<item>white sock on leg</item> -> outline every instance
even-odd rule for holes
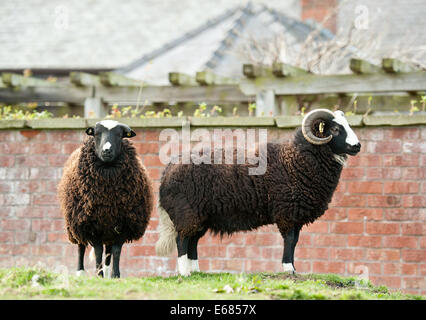
[[[111,264],[107,266],[107,265],[104,264],[103,267],[103,272],[104,278],[111,278],[112,269]]]
[[[284,272],[288,272],[293,273],[295,272],[295,270],[292,263],[283,263],[283,266]]]
[[[189,260],[191,267],[191,272],[200,272],[200,270],[198,260],[193,260],[189,259]]]
[[[188,258],[187,254],[184,255],[178,258],[177,264],[178,266],[178,271],[180,275],[185,276],[189,276],[191,272],[191,267],[190,262]]]

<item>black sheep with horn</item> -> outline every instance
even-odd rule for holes
[[[178,272],[183,275],[188,275],[193,271],[198,271],[197,243],[207,230],[220,234],[230,234],[240,231],[249,231],[268,224],[276,224],[284,239],[283,266],[285,271],[294,272],[294,251],[302,226],[313,222],[326,211],[338,184],[343,165],[347,155],[356,155],[360,150],[361,146],[356,135],[350,127],[342,111],[332,112],[326,109],[317,109],[308,113],[303,120],[302,127],[296,131],[294,139],[289,143],[279,144],[267,143],[267,169],[265,175],[248,175],[249,162],[245,164],[222,165],[169,164],[164,171],[159,192],[160,202],[160,238],[156,244],[157,254],[168,255],[177,243],[178,255]]]

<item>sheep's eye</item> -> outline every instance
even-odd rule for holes
[[[335,134],[339,134],[339,128],[337,127],[333,127],[330,129],[331,133]]]

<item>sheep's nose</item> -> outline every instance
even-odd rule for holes
[[[354,148],[355,150],[360,151],[361,149],[361,144],[359,143],[355,145]]]

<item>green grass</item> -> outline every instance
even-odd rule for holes
[[[299,275],[291,275],[284,273],[259,273],[251,274],[207,273],[196,273],[188,277],[173,276],[169,277],[133,277],[117,279],[107,279],[85,276],[81,277],[71,276],[35,268],[10,268],[0,270],[0,299],[213,299],[217,300],[224,299],[353,299],[396,299],[400,300],[413,299],[424,299],[424,297],[405,294],[398,292],[392,292],[383,286],[377,287],[369,283],[360,283],[354,278],[343,277],[331,274]]]

